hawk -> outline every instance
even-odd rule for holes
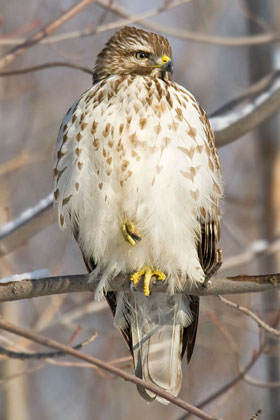
[[[199,309],[199,298],[180,293],[187,283],[196,286],[204,283],[216,272],[222,261],[222,254],[218,247],[219,233],[219,203],[222,193],[221,171],[213,134],[206,115],[191,93],[171,79],[173,67],[171,47],[166,37],[131,27],[124,27],[108,40],[104,48],[98,55],[93,74],[93,85],[77,99],[65,116],[58,135],[54,176],[55,181],[54,196],[58,211],[58,222],[62,230],[70,227],[80,248],[91,277],[99,279],[97,295],[105,295],[117,325],[127,343],[133,357],[136,375],[176,396],[180,390],[182,377],[181,361],[185,351],[190,361],[195,343]],[[143,292],[133,290],[114,292],[109,290],[109,284],[120,273],[131,275],[131,283],[136,284],[143,278]],[[150,293],[150,282],[153,277],[168,284],[168,293]],[[143,387],[138,387],[140,395],[148,401],[157,400],[165,402]]]

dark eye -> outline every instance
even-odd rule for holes
[[[138,60],[142,60],[148,58],[149,54],[145,52],[141,51],[137,51],[135,55]]]

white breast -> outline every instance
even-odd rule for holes
[[[197,234],[201,221],[212,217],[221,193],[221,183],[220,174],[208,144],[207,131],[197,104],[188,91],[172,82],[155,81],[142,76],[121,78],[114,76],[88,90],[71,108],[63,121],[58,138],[55,177],[55,195],[58,206],[60,228],[77,225],[79,230],[79,242],[84,254],[93,257],[100,271],[104,273],[104,283],[109,273],[131,272],[145,265],[152,265],[167,273],[172,280],[171,288],[181,286],[181,279],[187,276],[192,281],[201,281],[204,275],[197,255]],[[124,218],[133,221],[142,235],[142,240],[133,247],[123,239],[120,226]]]

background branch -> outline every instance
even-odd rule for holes
[[[147,389],[179,407],[197,416],[198,418],[206,420],[220,420],[215,417],[209,415],[190,404],[178,398],[174,397],[160,388],[147,382],[112,365],[87,354],[82,353],[68,346],[62,344],[56,341],[19,327],[12,324],[0,317],[0,327],[4,330],[25,338],[48,347],[50,347],[90,363],[110,373],[118,376],[128,381],[146,388]]]
[[[275,112],[280,109],[280,69],[266,76],[256,83],[251,86],[244,94],[223,106],[210,116],[210,124],[215,133],[217,147],[220,147],[232,142],[260,124]]]
[[[51,68],[60,67],[66,67],[82,71],[91,75],[93,74],[93,70],[87,67],[80,66],[72,63],[64,62],[50,62],[46,63],[43,63],[39,65],[20,69],[7,71],[5,72],[0,72],[0,77],[5,77],[16,76],[25,74]]]
[[[260,357],[263,353],[267,345],[264,339],[259,346],[258,350],[254,351],[250,360],[246,366],[242,369],[236,377],[232,379],[227,383],[215,391],[206,398],[196,405],[201,409],[222,395],[230,389],[241,381],[255,364]],[[279,321],[280,317],[280,313],[277,313],[274,318],[272,322],[272,327],[276,327]],[[190,414],[185,414],[181,416],[176,420],[187,420],[190,416]]]
[[[50,223],[54,221],[56,217],[53,207],[53,194],[51,193],[36,204],[36,205],[25,210],[15,219],[7,223],[0,228],[0,257],[7,255],[19,246],[46,227]]]
[[[25,52],[27,49],[36,44],[49,35],[69,20],[75,16],[86,7],[91,4],[97,0],[82,0],[77,2],[74,6],[70,7],[67,11],[62,13],[59,17],[55,19],[45,26],[21,44],[16,46],[9,51],[4,56],[0,61],[0,68],[2,68],[14,61],[17,56]]]
[[[278,42],[280,38],[280,33],[272,31],[253,35],[229,37],[209,34],[195,31],[191,31],[171,27],[147,20],[147,18],[160,14],[163,11],[178,6],[191,0],[167,2],[164,7],[148,11],[142,14],[134,14],[130,12],[125,8],[119,5],[115,2],[113,3],[102,0],[97,0],[98,4],[107,10],[125,19],[98,26],[93,32],[90,27],[85,30],[74,31],[52,36],[44,37],[37,42],[43,44],[53,44],[59,42],[85,37],[92,36],[93,34],[107,31],[136,22],[149,30],[158,32],[181,39],[199,43],[218,46],[235,47],[244,47],[256,45],[268,44]],[[10,46],[14,45],[17,48],[28,41],[28,39],[22,38],[15,38],[11,39],[2,37],[0,40],[0,45],[5,46]]]
[[[183,29],[174,28],[154,22],[151,22],[144,19],[139,19],[137,23],[150,30],[158,32],[168,35],[187,40],[208,44],[223,46],[237,47],[270,43],[279,41],[280,37],[280,33],[271,32],[241,37],[225,37],[191,31],[187,31]],[[129,18],[133,15],[123,7],[114,2],[110,7],[111,11],[123,17]],[[97,0],[100,5],[104,7],[108,7],[108,3],[104,0]]]
[[[65,356],[66,355],[65,353],[61,351],[43,352],[21,352],[10,350],[7,349],[1,346],[0,347],[0,354],[1,354],[13,359],[24,360],[37,359],[35,360],[42,359],[53,358]],[[97,336],[97,333],[94,333],[90,338],[85,340],[78,344],[73,346],[72,348],[76,350],[79,350],[84,347],[93,342]]]
[[[141,14],[136,14],[126,13],[122,14],[116,13],[126,18],[124,19],[104,24],[98,24],[93,30],[92,25],[85,29],[47,37],[44,29],[40,29],[38,33],[40,34],[44,31],[44,36],[34,42],[24,38],[15,40],[0,39],[0,45],[16,45],[12,51],[21,48],[22,45],[28,45],[28,47],[38,43],[45,44],[51,44],[59,42],[92,36],[97,33],[105,32],[110,30],[117,29],[123,26],[138,22],[150,17],[156,16],[166,11],[180,6],[183,4],[191,2],[193,0],[174,0],[171,2],[164,2],[164,5],[160,7],[148,10]],[[106,11],[114,12],[114,8],[112,2],[102,5]],[[64,18],[67,11],[60,16]],[[60,27],[61,25],[61,18],[58,19]],[[90,2],[94,2],[97,0],[93,0]],[[1,67],[1,59],[0,61],[0,69]],[[49,27],[52,23],[46,26]]]
[[[280,338],[280,331],[271,327],[266,323],[259,318],[256,314],[249,309],[229,300],[221,296],[218,296],[221,302],[235,309],[236,309],[250,317],[262,328],[269,333],[273,335],[278,338]]]

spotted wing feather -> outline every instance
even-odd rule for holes
[[[78,200],[80,181],[82,171],[87,164],[87,137],[83,135],[83,120],[85,117],[85,99],[88,93],[88,90],[74,103],[65,116],[59,130],[55,154],[54,183],[54,199],[55,203],[58,207],[58,220],[60,228],[64,230],[69,223],[75,222],[75,213],[73,204]]]

